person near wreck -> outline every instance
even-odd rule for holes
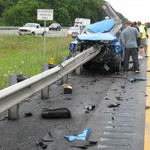
[[[121,35],[122,43],[124,50],[125,54],[123,67],[124,71],[124,73],[127,73],[129,66],[129,58],[131,54],[132,57],[135,70],[136,73],[140,73],[139,65],[138,56],[138,52],[137,48],[138,50],[137,41],[136,42],[137,38],[140,38],[140,34],[136,28],[131,27],[131,23],[132,24],[128,19],[125,23],[125,27],[127,27],[122,31]]]

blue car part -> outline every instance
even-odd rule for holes
[[[115,46],[115,48],[117,54],[121,52],[122,50],[122,46],[120,42],[114,42],[108,46],[113,45]]]
[[[70,142],[76,139],[82,140],[86,140],[88,137],[88,136],[92,130],[90,128],[86,128],[83,132],[84,133],[77,135],[79,136],[65,136],[66,139],[67,137]]]
[[[127,80],[131,82],[136,81],[146,81],[148,79],[141,79],[134,78]]]
[[[114,19],[110,19],[108,20],[104,20],[90,25],[85,28],[87,28],[91,30],[96,33],[105,31],[110,32],[113,27],[115,23],[115,20]]]
[[[114,35],[110,33],[92,33],[90,34],[86,34],[78,35],[77,39],[82,40],[96,41],[105,40],[113,40],[111,41],[119,39]]]

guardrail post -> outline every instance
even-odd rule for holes
[[[8,110],[8,119],[10,120],[14,120],[19,119],[19,104],[16,105],[12,107]],[[17,76],[15,75],[9,75],[9,86],[10,86],[17,83]]]
[[[64,76],[61,80],[61,84],[68,83],[68,74]],[[62,56],[62,62],[66,61],[67,60],[67,56]]]
[[[49,97],[49,86],[45,87],[45,88],[41,90],[41,98],[44,99],[48,99]],[[42,72],[46,71],[50,68],[48,68],[48,64],[43,63],[42,66]]]
[[[76,75],[80,75],[81,71],[81,66],[75,69],[75,73]],[[76,55],[80,54],[80,52],[77,52]]]

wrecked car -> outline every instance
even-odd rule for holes
[[[119,72],[120,71],[123,64],[124,58],[124,52],[122,48],[121,36],[122,26],[122,21],[110,6],[108,2],[104,2],[106,3],[103,6],[103,7],[110,19],[101,21],[90,25],[84,28],[82,31],[80,35],[72,35],[72,38],[76,39],[74,41],[70,43],[69,48],[70,52],[69,53],[69,57],[73,57],[79,53],[80,53],[86,50],[91,47],[92,47],[96,48],[94,49],[101,48],[100,52],[96,56],[82,66],[86,69],[93,69],[99,71]]]
[[[81,34],[82,35],[73,35],[72,37],[76,39],[74,41],[70,43],[69,48],[70,51],[69,55],[71,56],[75,56],[77,52],[82,52],[87,49],[91,47],[101,47],[101,50],[99,54],[89,61],[82,66],[86,69],[95,69],[99,71],[104,70],[114,72],[119,72],[123,63],[123,53],[121,39],[120,40],[121,29],[119,28],[115,35],[110,32],[113,28],[115,24],[115,19],[108,19],[110,20],[105,20],[95,23],[84,28]]]

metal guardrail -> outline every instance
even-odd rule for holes
[[[18,104],[25,99],[37,92],[41,90],[55,82],[71,72],[72,71],[81,66],[85,63],[91,59],[99,53],[101,49],[101,47],[100,47],[96,49],[92,47],[87,50],[67,60],[53,68],[23,81],[13,85],[0,91],[0,113],[4,112],[5,111]]]

